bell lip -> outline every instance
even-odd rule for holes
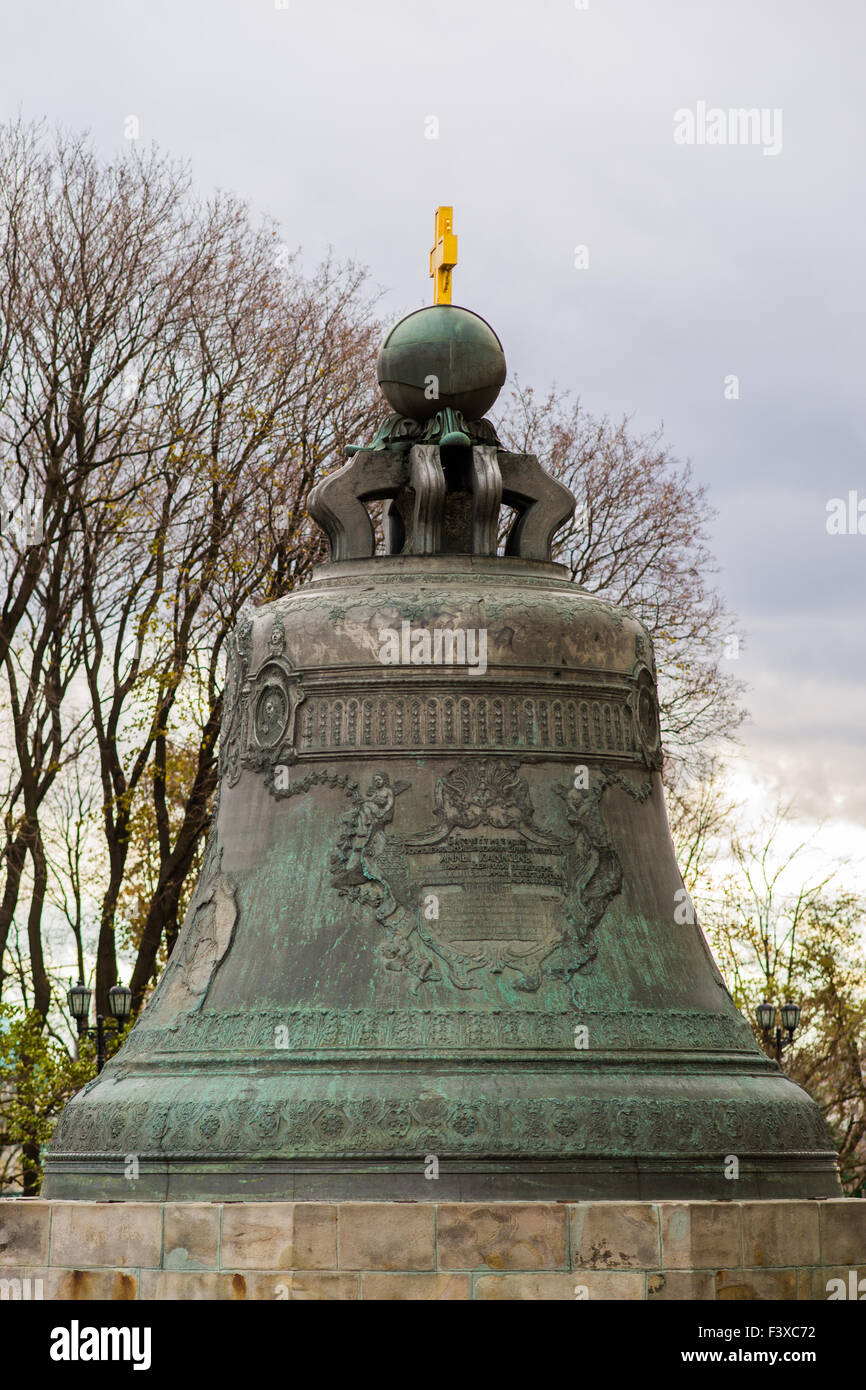
[[[550,1203],[623,1202],[644,1205],[661,1202],[684,1204],[731,1203],[730,1184],[715,1156],[606,1159],[454,1156],[441,1169],[435,1197],[418,1187],[423,1168],[414,1156],[401,1159],[372,1157],[291,1159],[237,1157],[230,1161],[210,1161],[201,1157],[142,1157],[134,1193],[123,1171],[123,1156],[48,1157],[42,1195],[46,1201],[95,1201],[172,1203],[345,1202],[411,1203],[418,1206],[457,1202],[490,1204],[540,1202]],[[737,1200],[754,1205],[764,1201],[812,1202],[843,1199],[837,1156],[830,1150],[749,1156],[740,1166]]]

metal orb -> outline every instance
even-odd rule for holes
[[[420,309],[402,319],[390,330],[379,352],[377,370],[380,388],[393,409],[402,415],[418,421],[430,419],[445,407],[459,410],[467,420],[479,420],[493,405],[506,378],[506,362],[502,344],[491,326],[477,314],[459,306],[437,305]]]

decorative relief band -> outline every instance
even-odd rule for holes
[[[724,1154],[734,1149],[741,1159],[754,1155],[831,1157],[831,1144],[821,1113],[805,1096],[761,1102],[728,1095],[723,1099],[634,1098],[626,1088],[603,1099],[578,1095],[566,1099],[489,1097],[462,1102],[432,1094],[404,1101],[385,1098],[280,1100],[237,1098],[220,1106],[198,1098],[154,1106],[145,1100],[91,1103],[84,1094],[66,1107],[55,1130],[52,1161],[118,1157],[134,1151],[141,1159],[246,1157],[254,1155],[258,1163],[269,1157],[302,1158],[378,1155],[405,1158],[406,1152],[493,1157],[510,1154],[524,1157],[530,1140],[533,1158],[580,1156],[626,1157]]]
[[[641,744],[636,740],[632,712],[624,699],[587,699],[485,694],[457,694],[397,695],[391,691],[360,696],[319,696],[308,692],[298,716],[297,751],[299,755],[353,753],[365,750],[413,752],[471,749],[530,752],[547,751],[570,755],[611,755],[642,760]]]
[[[576,1010],[554,1013],[513,1010],[482,1012],[416,1008],[409,1010],[312,1010],[250,1014],[189,1015],[178,1027],[134,1030],[124,1048],[124,1058],[161,1053],[273,1053],[277,1028],[289,1053],[297,1051],[433,1050],[518,1049],[565,1051],[574,1056],[574,1029],[577,1022],[588,1028],[591,1046],[574,1060],[591,1062],[595,1050],[622,1050],[744,1052],[754,1061],[751,1036],[739,1020],[700,1011],[649,1010],[621,1013]]]

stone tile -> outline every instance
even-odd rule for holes
[[[363,1300],[396,1301],[467,1301],[471,1298],[470,1279],[469,1274],[419,1273],[363,1273],[361,1277],[361,1296]]]
[[[662,1270],[680,1270],[736,1268],[742,1264],[741,1243],[741,1208],[738,1202],[697,1202],[681,1203],[664,1202],[658,1204],[661,1232]]]
[[[145,1301],[245,1301],[248,1297],[247,1278],[244,1273],[197,1271],[188,1272],[168,1271],[142,1271],[140,1283],[140,1300]]]
[[[223,1207],[220,1264],[223,1270],[265,1269],[289,1270],[306,1269],[327,1270],[336,1266],[336,1206],[324,1203],[255,1203],[227,1204]]]
[[[720,1301],[760,1301],[797,1300],[798,1274],[797,1269],[762,1269],[746,1268],[737,1270],[723,1270],[716,1273],[716,1298]]]
[[[568,1273],[550,1273],[544,1272],[485,1275],[475,1278],[475,1298],[480,1300],[521,1301],[531,1300],[546,1301],[581,1301],[594,1300],[637,1301],[644,1300],[646,1275],[642,1272],[616,1272],[585,1270]]]
[[[141,1299],[156,1301],[182,1300],[207,1301],[293,1301],[354,1300],[358,1298],[359,1275],[340,1275],[330,1272],[287,1273],[279,1271],[196,1271],[145,1272],[142,1277]]]
[[[663,1272],[649,1273],[647,1277],[647,1301],[714,1301],[716,1297],[716,1286],[713,1274],[709,1271],[667,1270]]]
[[[435,1209],[432,1203],[392,1203],[363,1202],[339,1204],[338,1211],[339,1268],[345,1270],[390,1270],[397,1271],[432,1270],[435,1266],[434,1221]]]
[[[139,1271],[76,1269],[51,1269],[44,1270],[45,1286],[44,1295],[46,1299],[62,1301],[136,1301],[139,1293]]]
[[[446,1204],[439,1206],[438,1225],[438,1254],[440,1269],[466,1269],[485,1268],[501,1270],[567,1269],[567,1209],[565,1205],[544,1203],[499,1203],[490,1205]]]
[[[339,1274],[331,1272],[304,1272],[288,1274],[277,1272],[259,1273],[247,1272],[245,1276],[250,1300],[267,1301],[349,1301],[358,1299],[360,1276],[356,1273]]]
[[[217,1204],[192,1203],[167,1203],[164,1208],[163,1268],[167,1270],[187,1270],[218,1269],[219,1232],[221,1207]]]
[[[742,1203],[743,1236],[743,1266],[748,1267],[762,1266],[769,1267],[810,1266],[819,1264],[819,1218],[817,1202],[806,1200],[775,1201],[769,1200]]]
[[[160,1204],[121,1202],[115,1203],[55,1202],[53,1206],[50,1245],[50,1262],[52,1266],[80,1270],[90,1268],[158,1268],[161,1260],[162,1228],[162,1210]]]
[[[651,1203],[599,1202],[574,1204],[570,1209],[572,1248],[572,1263],[580,1268],[603,1269],[626,1269],[630,1268],[657,1269],[660,1257],[658,1215]]]
[[[50,1203],[36,1199],[0,1199],[0,1266],[42,1265],[48,1262],[49,1243]]]
[[[831,1199],[818,1203],[821,1247],[821,1260],[825,1265],[838,1264],[861,1267],[861,1273],[866,1277],[866,1199]]]

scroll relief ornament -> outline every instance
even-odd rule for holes
[[[559,836],[538,826],[528,784],[517,763],[492,758],[463,761],[435,783],[432,823],[423,830],[398,834],[392,828],[399,796],[410,786],[378,770],[365,792],[353,791],[354,808],[343,817],[339,842],[331,862],[332,880],[339,893],[372,912],[385,932],[379,950],[386,968],[414,976],[413,993],[437,981],[467,992],[486,987],[493,975],[521,992],[536,992],[546,977],[568,981],[594,959],[593,933],[622,886],[622,869],[604,822],[600,804],[605,790],[614,783],[641,802],[650,794],[651,781],[640,788],[617,772],[602,770],[588,788],[560,787],[569,832]]]

